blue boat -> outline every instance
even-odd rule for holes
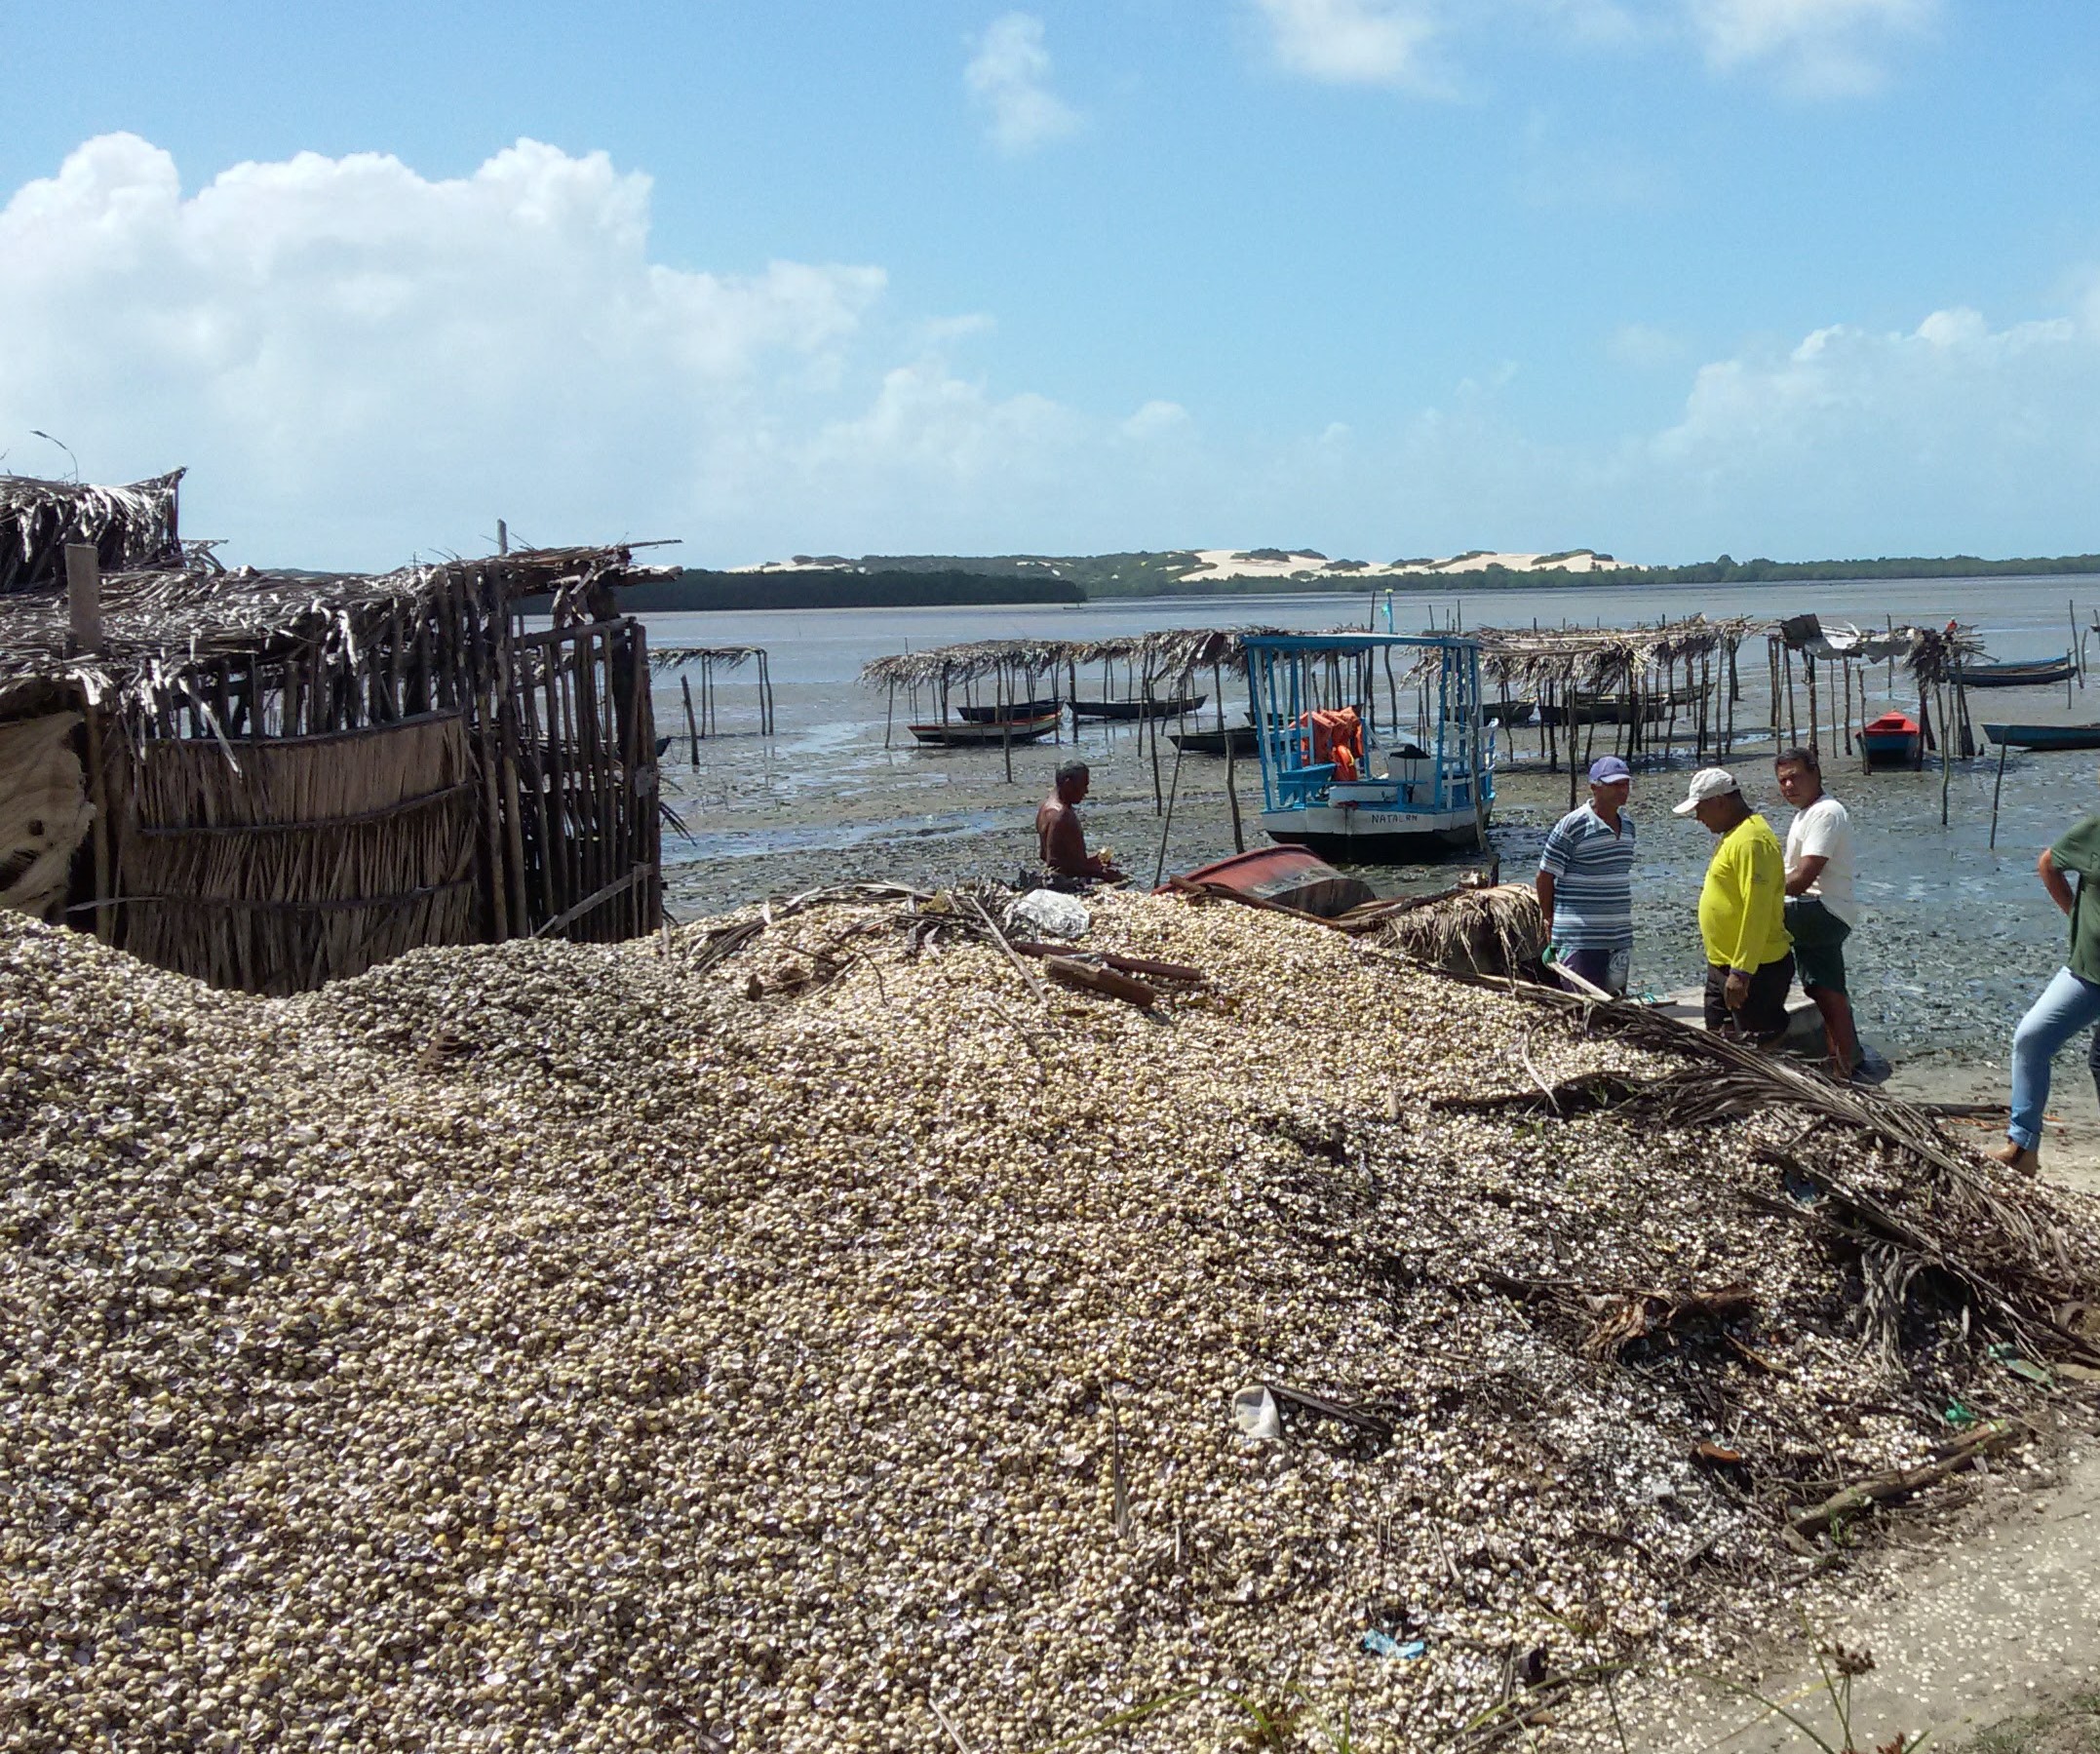
[[[2077,674],[2078,666],[2073,655],[2067,651],[2062,657],[2034,660],[2018,660],[1994,663],[1968,663],[1950,666],[1949,675],[1951,680],[1968,688],[2019,687],[2048,685],[2069,681]]]
[[[2003,747],[2018,748],[2034,751],[2056,751],[2061,752],[2100,750],[2100,724],[2063,724],[2049,725],[1986,723],[1983,728],[1988,739]]]
[[[1342,635],[1248,635],[1244,640],[1252,722],[1267,728],[1259,741],[1264,799],[1261,825],[1274,841],[1302,845],[1339,862],[1384,862],[1465,845],[1485,848],[1494,796],[1492,740],[1482,719],[1479,643],[1461,636]],[[1352,662],[1396,646],[1415,664],[1428,708],[1429,728],[1422,743],[1396,736],[1375,748],[1353,708],[1333,699],[1333,677],[1352,669]]]

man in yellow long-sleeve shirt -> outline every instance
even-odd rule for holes
[[[1719,840],[1703,880],[1697,916],[1708,964],[1704,1009],[1707,1030],[1735,1032],[1762,1044],[1776,1039],[1786,1029],[1786,1003],[1795,964],[1784,917],[1785,867],[1782,845],[1766,820],[1750,808],[1731,772],[1709,767],[1693,775],[1687,799],[1673,807],[1677,815],[1692,815]]]

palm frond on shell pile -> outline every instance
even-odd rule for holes
[[[1507,976],[1536,961],[1545,943],[1543,919],[1535,889],[1523,884],[1499,884],[1486,888],[1458,886],[1434,895],[1370,903],[1342,917],[1349,930],[1365,934],[1367,942],[1406,954],[1438,967]]]
[[[2036,1203],[2009,1198],[2003,1182],[1945,1139],[1929,1118],[1908,1104],[1862,1086],[1836,1083],[1810,1068],[1628,1001],[1606,1001],[1553,988],[1509,980],[1497,984],[1535,1004],[1580,1019],[1583,1027],[1690,1061],[1685,1069],[1644,1086],[1616,1085],[1600,1106],[1622,1106],[1673,1125],[1707,1125],[1734,1118],[1793,1110],[1809,1123],[1791,1148],[1763,1147],[1763,1160],[1791,1175],[1808,1198],[1765,1198],[1761,1204],[1867,1258],[1888,1295],[1870,1301],[1870,1315],[1891,1354],[1896,1345],[1887,1325],[1917,1274],[1930,1271],[1992,1321],[2042,1355],[2071,1355],[2100,1365],[2092,1341],[2061,1320],[2062,1308],[2086,1295],[2065,1227],[2038,1215]],[[1817,1133],[1866,1139],[1914,1167],[1903,1202],[1891,1203],[1816,1157],[1807,1142]],[[1542,1111],[1557,1112],[1594,1093],[1541,1088]]]

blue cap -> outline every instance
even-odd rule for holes
[[[1588,778],[1591,784],[1605,784],[1631,778],[1629,765],[1619,756],[1608,755],[1596,760],[1589,768]]]

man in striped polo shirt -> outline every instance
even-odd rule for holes
[[[1535,884],[1548,939],[1560,963],[1580,979],[1616,996],[1627,990],[1633,935],[1631,870],[1635,851],[1635,826],[1625,809],[1630,791],[1631,771],[1619,757],[1600,757],[1589,769],[1590,801],[1563,817],[1547,837]]]

